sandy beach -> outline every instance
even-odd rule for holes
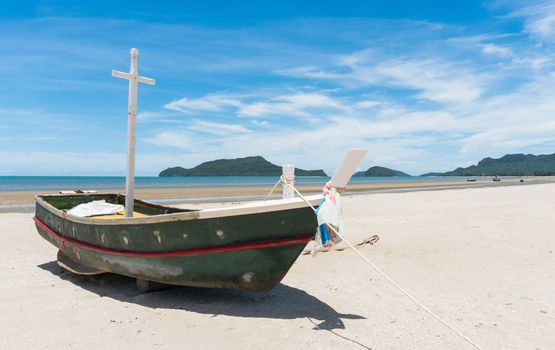
[[[0,250],[2,286],[0,292],[2,336],[0,342],[1,349],[26,349],[181,348],[302,349],[470,349],[469,345],[418,308],[349,250],[321,253],[316,256],[302,255],[279,286],[270,292],[256,293],[178,287],[140,295],[131,279],[109,274],[93,277],[75,276],[61,270],[55,262],[56,248],[39,237],[32,221],[33,213],[2,213],[0,217],[0,231],[4,240]],[[555,226],[555,184],[398,193],[382,193],[344,197],[344,212],[350,240],[359,242],[376,233],[381,238],[376,244],[360,246],[360,250],[414,296],[485,349],[551,349],[555,343],[555,236],[552,231]]]

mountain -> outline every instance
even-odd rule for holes
[[[544,176],[555,175],[555,153],[547,155],[517,154],[508,154],[498,159],[488,157],[480,161],[477,165],[473,165],[465,168],[460,167],[452,171],[447,172],[442,175],[447,176],[478,176],[483,175],[492,176],[496,175],[503,176]]]
[[[390,169],[385,167],[377,166],[373,166],[366,170],[367,171],[355,173],[354,177],[355,176],[376,177],[408,177],[412,176],[408,174],[401,171]]]
[[[159,177],[192,176],[280,176],[282,173],[282,167],[269,162],[261,156],[252,156],[250,157],[231,159],[222,159],[205,162],[190,169],[177,166],[168,168],[159,173]],[[295,168],[295,176],[327,176],[323,170],[305,170]]]
[[[419,175],[419,177],[430,177],[439,176],[443,176],[443,173],[435,172],[430,172],[428,173],[427,173]]]

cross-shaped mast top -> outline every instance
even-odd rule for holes
[[[121,72],[116,70],[112,70],[112,76],[130,80],[134,80],[151,85],[155,85],[155,80],[153,79],[138,76],[138,69],[137,64],[139,52],[137,48],[131,48],[130,53],[131,57],[130,72],[128,73]]]
[[[112,70],[112,76],[129,80],[129,93],[128,116],[128,152],[127,163],[126,186],[125,209],[125,217],[133,217],[134,191],[134,183],[136,131],[137,99],[138,83],[141,82],[151,85],[155,85],[155,80],[139,76],[137,64],[139,52],[135,47],[130,50],[131,57],[130,72],[128,73]]]

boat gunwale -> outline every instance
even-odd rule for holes
[[[88,217],[79,217],[68,214],[64,215],[64,219],[72,222],[89,225],[115,225],[146,224],[203,219],[219,218],[224,217],[272,212],[295,209],[305,208],[309,205],[301,198],[295,197],[284,199],[274,199],[267,201],[259,201],[219,208],[213,208],[190,211],[186,211],[178,213],[161,214],[139,217],[111,219]],[[49,195],[35,195],[36,203],[51,213],[59,217],[63,215],[63,210],[58,209],[44,199],[46,197],[66,197],[76,196],[76,194],[53,194]],[[320,195],[311,195],[304,197],[314,206],[318,205],[324,196]],[[134,200],[146,205],[161,208],[169,208],[176,209],[176,207],[167,207],[141,200],[137,199]]]

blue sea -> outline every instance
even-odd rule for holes
[[[0,176],[0,191],[29,190],[73,190],[77,189],[90,190],[125,187],[125,176]],[[135,188],[199,187],[244,186],[274,185],[279,177],[244,177],[240,176],[220,177],[170,177],[140,176],[135,178]],[[466,177],[353,177],[349,183],[376,183],[409,182],[448,181],[464,181]],[[301,185],[305,184],[324,185],[330,178],[328,177],[295,177],[295,183]]]

